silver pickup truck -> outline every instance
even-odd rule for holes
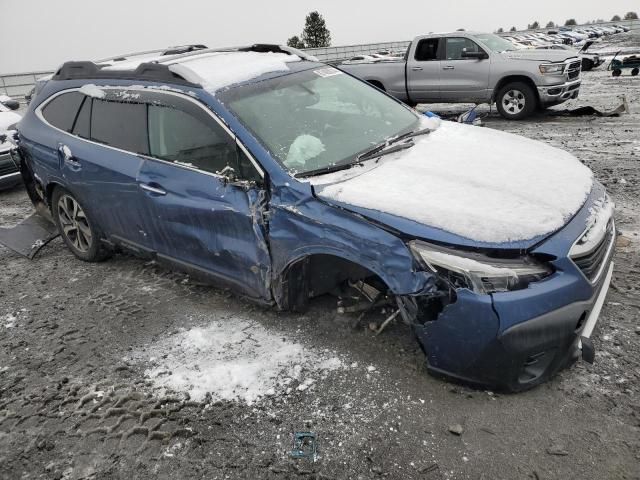
[[[345,71],[365,80],[401,100],[413,106],[420,103],[496,103],[498,111],[505,118],[514,120],[523,119],[538,110],[579,96],[581,61],[574,52],[563,50],[518,50],[508,41],[496,35],[484,33],[456,32],[444,34],[432,34],[417,37],[411,44],[403,59],[339,66]]]

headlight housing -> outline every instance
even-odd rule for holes
[[[422,266],[436,273],[456,288],[467,288],[479,294],[485,294],[515,290],[526,288],[532,282],[538,281],[552,274],[553,270],[549,265],[540,262],[530,256],[525,256],[511,259],[493,258],[481,253],[473,252],[464,252],[420,241],[411,241],[409,246],[415,257]]]
[[[567,64],[561,63],[550,63],[548,64],[540,64],[539,69],[542,74],[560,74],[564,73],[565,68]]]

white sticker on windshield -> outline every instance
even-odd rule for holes
[[[324,78],[332,76],[339,75],[343,74],[343,72],[335,68],[331,67],[328,67],[317,70],[315,70],[314,73]]]

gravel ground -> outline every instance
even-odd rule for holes
[[[602,70],[584,73],[580,99],[568,106],[590,104],[600,108],[616,107],[622,94],[626,95],[632,113],[618,118],[537,117],[525,122],[507,123],[493,113],[484,120],[487,126],[535,138],[571,151],[592,168],[617,202],[616,218],[623,236],[618,245],[613,283],[593,339],[597,350],[595,365],[580,362],[535,390],[513,396],[473,390],[435,379],[425,374],[422,354],[405,326],[394,324],[377,337],[366,327],[355,327],[352,316],[337,314],[333,298],[318,298],[306,315],[282,313],[256,307],[228,293],[198,283],[186,276],[123,254],[101,264],[87,264],[75,259],[57,238],[31,262],[0,246],[0,478],[142,478],[264,478],[369,479],[384,478],[435,479],[461,478],[482,479],[640,479],[640,257],[640,77],[625,76],[615,79]],[[230,380],[233,389],[203,396],[202,384],[215,376],[215,364],[222,361],[234,366],[250,364],[267,390],[243,378]],[[0,225],[16,224],[32,211],[25,192],[19,189],[0,193]],[[319,439],[317,461],[289,458],[292,431],[313,431]],[[210,328],[222,328],[230,338],[224,358],[211,357],[202,342]],[[180,372],[190,376],[192,387],[173,392]],[[278,345],[278,359],[263,346]],[[640,39],[629,34],[625,41],[638,46]]]

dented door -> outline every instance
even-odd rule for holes
[[[265,191],[246,182],[234,184],[223,177],[147,158],[141,168],[138,179],[147,212],[145,229],[159,257],[175,262],[180,266],[214,277],[218,284],[234,287],[251,297],[268,300],[270,296],[270,259],[262,223],[262,213],[266,200]]]

